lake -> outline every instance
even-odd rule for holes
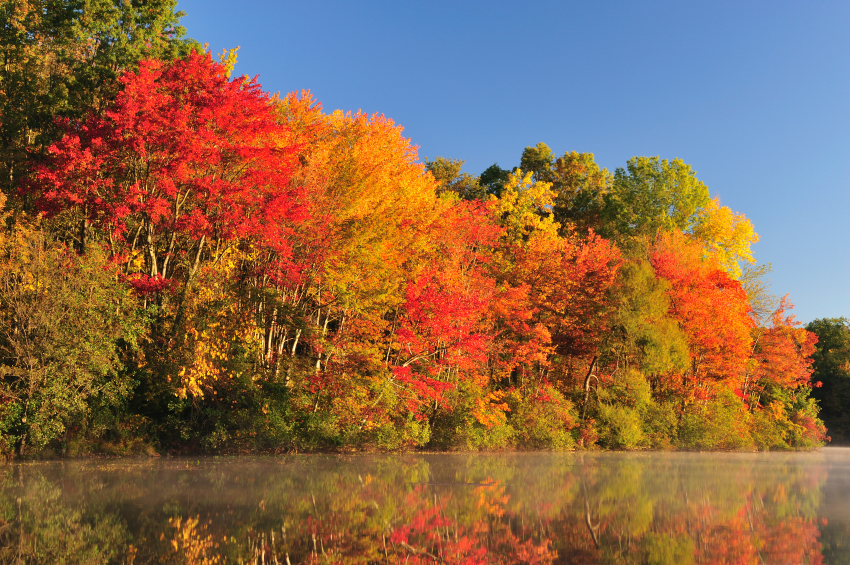
[[[305,563],[536,563],[754,563],[850,563],[850,449],[829,448],[813,453],[554,453],[351,455],[299,455],[275,457],[112,459],[17,464],[1,467],[0,563],[118,563],[122,564]]]

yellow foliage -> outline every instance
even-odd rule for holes
[[[557,233],[560,226],[554,219],[552,208],[557,195],[552,189],[552,184],[545,182],[534,182],[530,172],[524,174],[520,171],[514,171],[511,175],[502,192],[500,197],[491,196],[494,206],[494,210],[502,219],[502,224],[506,229],[506,236],[510,242],[519,243],[527,240],[533,233],[541,233],[557,237]]]
[[[806,429],[791,420],[786,413],[785,408],[782,402],[774,400],[765,409],[771,418],[780,425],[780,434],[783,440],[786,440],[789,432],[793,432],[797,434],[804,434]]]
[[[785,421],[786,419],[784,410],[784,406],[781,402],[777,401],[773,401],[769,404],[768,409],[771,415],[775,420],[780,421]]]
[[[211,554],[213,550],[218,548],[219,544],[213,540],[213,535],[205,534],[206,526],[200,526],[197,518],[191,518],[184,520],[179,517],[169,518],[169,524],[176,529],[171,543],[173,551],[177,556],[182,557],[187,565],[214,565],[222,563],[220,556]]]
[[[743,261],[750,264],[755,263],[750,246],[759,240],[759,236],[754,230],[752,223],[742,214],[736,213],[726,206],[721,206],[719,199],[715,197],[700,211],[693,232],[694,237],[700,241],[707,253],[715,257],[719,264],[735,279],[740,279],[742,272],[739,262]]]
[[[485,486],[479,486],[474,489],[474,495],[476,499],[476,506],[490,516],[497,518],[504,516],[510,496],[506,494],[506,487],[499,482],[489,477],[483,482]]]
[[[189,364],[181,367],[177,375],[180,385],[175,393],[181,398],[194,397],[203,398],[205,390],[212,391],[213,383],[233,377],[228,366],[234,345],[257,347],[260,334],[251,312],[246,310],[232,295],[232,290],[228,283],[240,260],[251,253],[251,248],[246,252],[231,249],[223,252],[217,265],[208,265],[201,274],[192,305],[193,322],[186,332],[190,349]]]

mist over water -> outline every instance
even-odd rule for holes
[[[850,563],[850,449],[829,448],[813,453],[558,453],[357,455],[353,456],[305,455],[262,458],[215,458],[75,461],[8,465],[0,470],[0,563],[268,563],[509,563]]]

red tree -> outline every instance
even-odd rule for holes
[[[682,386],[685,390],[679,391],[686,396],[709,394],[709,385],[718,383],[733,389],[740,387],[743,382],[751,345],[750,332],[753,326],[746,294],[739,282],[731,278],[710,259],[703,258],[701,248],[684,234],[666,234],[658,240],[652,255],[652,263],[658,276],[670,281],[671,314],[679,323],[688,338],[692,369],[681,377],[681,382],[669,384]]]
[[[781,300],[779,306],[773,314],[769,326],[754,329],[754,340],[753,357],[755,364],[743,390],[745,394],[751,392],[758,394],[769,381],[779,387],[795,389],[808,382],[813,371],[812,366],[813,361],[811,357],[816,350],[817,336],[801,327],[792,315],[786,314],[793,306],[785,295]]]
[[[289,247],[287,236],[292,224],[303,218],[304,212],[299,202],[299,192],[289,182],[295,154],[287,128],[279,124],[272,101],[255,80],[228,79],[225,67],[212,61],[209,55],[194,53],[170,62],[142,61],[137,72],[128,72],[120,79],[123,89],[105,116],[93,116],[81,124],[64,122],[65,136],[49,148],[49,160],[36,168],[33,183],[26,188],[36,192],[41,209],[51,215],[70,210],[77,211],[78,231],[76,237],[79,248],[84,251],[90,224],[107,232],[115,256],[125,261],[127,273],[160,278],[191,278],[203,257],[216,258],[239,238],[255,239],[287,256]]]
[[[495,293],[495,282],[488,274],[489,251],[495,243],[502,229],[490,222],[486,206],[479,203],[461,202],[449,208],[428,228],[432,248],[408,283],[396,333],[399,351],[393,372],[397,379],[411,386],[418,397],[437,399],[457,375],[468,378],[482,371],[492,339],[488,310]]]

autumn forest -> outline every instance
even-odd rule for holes
[[[586,152],[555,153],[543,142],[517,151],[517,162],[470,175],[456,158],[423,158],[399,125],[382,115],[325,111],[309,91],[269,94],[256,79],[239,75],[236,50],[215,54],[184,35],[173,0],[136,3],[95,0],[81,13],[73,1],[5,1],[0,73],[0,448],[0,456],[156,453],[271,453],[327,450],[674,449],[697,450],[807,450],[850,439],[850,328],[842,317],[804,324],[795,321],[790,298],[771,295],[768,265],[758,265],[751,251],[759,236],[746,216],[723,205],[682,158],[634,157],[611,173]]]

